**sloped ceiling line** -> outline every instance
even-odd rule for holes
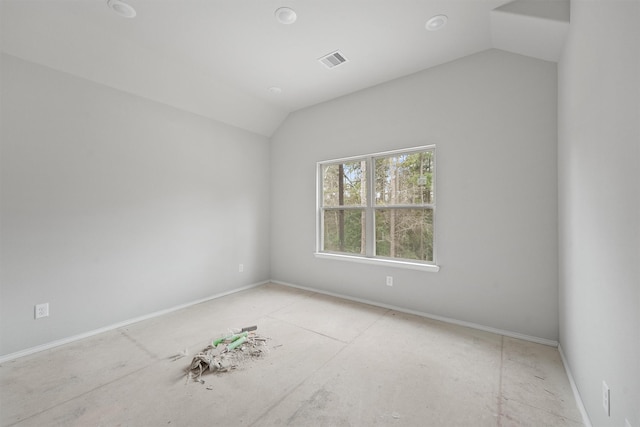
[[[291,112],[491,48],[496,48],[549,61],[558,61],[569,25],[569,0],[496,0],[455,2],[400,0],[370,0],[365,8],[356,0],[300,0],[295,3],[298,20],[293,25],[280,25],[272,15],[278,2],[257,2],[249,6],[236,0],[184,0],[180,2],[158,2],[146,0],[126,0],[139,11],[135,19],[125,19],[109,11],[105,1],[85,0],[71,2],[64,0],[2,0],[0,6],[2,52],[64,72],[213,119],[269,138]],[[329,71],[316,61],[320,56],[338,49],[347,53],[350,61]],[[448,14],[449,23],[439,32],[426,31],[424,25],[430,16]],[[268,89],[275,86],[283,89],[277,93]]]

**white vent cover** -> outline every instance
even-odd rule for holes
[[[339,50],[319,58],[319,61],[328,68],[333,68],[346,62],[347,60],[343,54]]]

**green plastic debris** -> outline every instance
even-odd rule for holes
[[[247,336],[245,332],[244,335],[245,336],[240,336],[227,346],[227,350],[230,351],[236,348],[242,344],[246,341],[247,341]]]
[[[220,344],[224,342],[234,342],[239,339],[243,337],[246,339],[248,332],[241,332],[243,333],[236,334],[232,334],[228,336],[219,338],[220,339],[215,340],[212,342],[212,346],[215,347]]]

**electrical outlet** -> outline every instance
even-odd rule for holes
[[[49,303],[41,303],[43,304],[39,304],[35,305],[35,319],[37,319],[50,316],[49,315]]]
[[[393,277],[391,276],[387,276],[386,279],[386,285],[391,287],[392,285],[393,287]]]
[[[244,270],[244,266],[243,264],[239,264],[239,271],[241,274]]]
[[[602,401],[603,407],[607,416],[610,416],[610,390],[608,386],[604,380],[602,383]]]

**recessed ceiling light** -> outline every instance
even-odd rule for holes
[[[277,95],[281,94],[282,93],[282,89],[279,87],[277,87],[273,86],[275,87],[270,87],[268,90],[270,94]]]
[[[277,9],[274,14],[277,20],[282,24],[286,25],[291,24],[295,22],[297,18],[297,14],[293,9],[286,7],[282,7]]]
[[[425,25],[426,30],[432,31],[436,31],[440,29],[445,26],[449,18],[445,15],[435,15],[428,20]]]
[[[128,18],[134,18],[136,15],[136,11],[133,7],[126,3],[120,0],[108,0],[107,3],[110,8],[116,13],[121,16]]]

